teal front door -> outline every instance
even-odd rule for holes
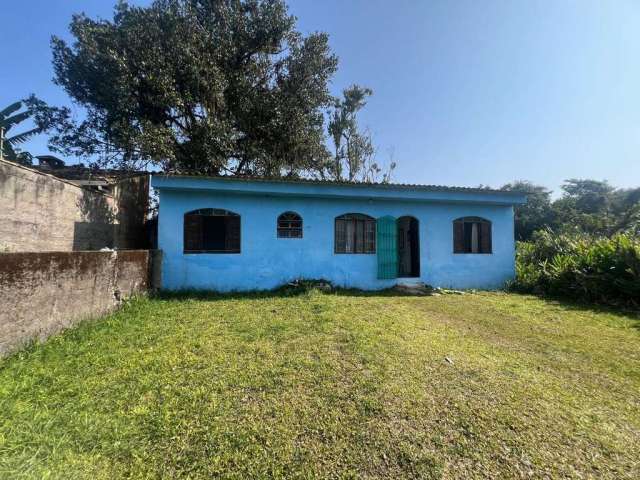
[[[398,260],[397,237],[397,228],[396,219],[391,216],[385,216],[377,219],[376,230],[376,242],[378,269],[378,279],[393,279],[398,277]]]

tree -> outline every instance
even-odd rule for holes
[[[612,209],[616,215],[617,221],[615,227],[615,231],[625,232],[630,232],[640,236],[640,187],[633,189],[618,189],[613,193],[611,202],[612,204]]]
[[[382,169],[379,164],[375,162],[375,149],[371,135],[368,130],[360,130],[357,120],[357,114],[366,104],[366,99],[373,94],[371,89],[355,85],[343,90],[343,97],[335,99],[328,126],[328,133],[333,142],[334,150],[333,161],[326,165],[327,175],[331,178],[337,180],[372,182],[378,179],[382,173],[381,181],[389,182],[391,172],[395,167],[395,163],[391,163],[387,172],[383,173]]]
[[[33,112],[29,109],[19,112],[23,106],[23,101],[17,101],[0,111],[0,128],[3,136],[2,147],[2,158],[18,163],[26,165],[31,165],[32,161],[32,155],[28,152],[19,151],[18,145],[22,144],[42,131],[37,127],[15,135],[7,136],[8,132],[13,128],[31,117]]]
[[[600,214],[608,211],[611,203],[611,198],[615,188],[609,185],[607,181],[600,181],[588,179],[567,179],[561,187],[564,192],[564,197],[574,201],[576,208],[585,213],[592,214]]]
[[[50,107],[33,96],[28,101],[36,111],[39,124],[51,133],[50,148],[63,154],[96,159],[102,165],[129,168],[141,168],[152,165],[166,171],[196,171],[209,174],[297,175],[324,167],[330,155],[325,144],[323,111],[332,104],[327,84],[337,68],[337,59],[330,50],[326,33],[314,33],[305,37],[295,29],[295,18],[288,14],[284,0],[155,0],[149,7],[134,7],[121,0],[117,5],[112,21],[91,19],[83,15],[74,15],[69,29],[76,40],[71,45],[56,36],[52,40],[55,80],[85,112],[84,120],[74,121],[68,108]]]
[[[523,192],[527,194],[527,204],[515,207],[515,221],[516,239],[521,240],[529,240],[535,231],[550,229],[558,233],[574,234],[578,233],[599,236],[611,236],[617,233],[628,232],[635,234],[640,233],[640,188],[632,189],[617,189],[606,182],[588,179],[569,179],[562,184],[563,196],[552,202],[550,198],[551,192],[544,187],[535,185],[526,181],[517,181],[503,186],[502,190]]]
[[[527,204],[515,206],[514,218],[515,226],[515,234],[517,239],[522,241],[529,240],[534,232],[549,226],[552,222],[551,199],[551,192],[546,187],[534,184],[528,181],[521,180],[504,185],[500,190],[522,192],[527,194]]]
[[[588,179],[567,179],[562,186],[563,196],[554,202],[553,207],[557,225],[564,229],[573,229],[594,235],[612,235],[616,229],[616,215],[611,209],[612,197],[616,189],[604,181],[600,181]]]

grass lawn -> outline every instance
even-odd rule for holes
[[[640,318],[552,302],[528,296],[498,293],[417,297],[349,292],[330,294],[311,291],[296,295],[259,294],[243,296],[179,297],[136,300],[104,320],[90,322],[0,362],[0,478],[243,478],[340,477],[503,478],[507,477],[640,478]]]

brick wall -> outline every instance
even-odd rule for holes
[[[116,308],[124,299],[160,283],[152,276],[152,272],[158,272],[159,252],[139,250],[113,252],[42,252],[0,253],[0,356],[5,355],[32,339],[42,340],[55,333],[84,319],[101,316]]]
[[[144,224],[148,192],[148,177],[138,177],[125,180],[116,186],[113,196],[85,189],[47,174],[5,161],[0,161],[0,251],[18,252],[99,250],[104,247],[121,249],[140,248],[145,246]]]

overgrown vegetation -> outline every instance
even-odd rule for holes
[[[135,301],[102,321],[85,324],[0,362],[0,477],[29,479],[200,478],[640,478],[640,319],[613,312],[556,303],[529,296],[501,293],[424,297],[348,292],[288,291],[278,294],[176,296]]]
[[[512,288],[521,291],[557,295],[593,302],[634,307],[640,307],[640,240],[636,235],[620,233],[609,238],[603,237],[595,237],[584,234],[555,234],[549,230],[535,232],[531,241],[518,243],[516,262],[516,278]]]
[[[515,207],[516,236],[518,240],[516,262],[516,278],[511,287],[518,291],[564,296],[585,301],[632,307],[637,308],[640,304],[640,189],[616,189],[605,181],[570,179],[563,186],[563,195],[555,201],[551,201],[551,192],[544,187],[521,181],[504,186],[503,190],[514,190],[528,192],[527,204]]]

